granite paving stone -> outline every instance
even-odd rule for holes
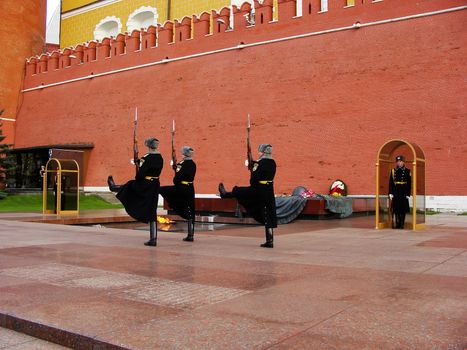
[[[258,246],[264,240],[262,227],[251,225],[230,225],[218,230],[197,230],[194,243],[183,242],[184,232],[159,232],[158,247],[146,247],[147,233],[131,226],[79,226],[17,221],[12,217],[3,221],[0,213],[0,327],[0,346],[9,349],[49,349],[39,339],[46,339],[75,348],[144,349],[465,349],[467,345],[467,217],[443,214],[428,217],[428,225],[425,231],[393,230],[374,230],[374,216],[332,220],[301,220],[275,229],[275,249],[264,249]],[[28,340],[9,341],[15,337],[7,328],[20,330],[28,334]],[[99,212],[89,216],[97,223]]]

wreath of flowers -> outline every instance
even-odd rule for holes
[[[333,196],[347,196],[347,185],[342,180],[338,179],[331,184],[329,191],[329,194]]]

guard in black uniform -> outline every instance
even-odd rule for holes
[[[272,157],[272,146],[269,144],[261,144],[258,149],[260,156],[258,161],[254,161],[251,173],[249,187],[234,187],[231,192],[226,192],[224,185],[220,182],[219,187],[219,191],[221,198],[236,198],[241,205],[246,209],[247,213],[260,223],[264,224],[265,230],[266,241],[260,247],[273,248],[273,228],[277,228],[277,220],[273,182],[276,171],[276,164]]]
[[[108,181],[109,189],[113,192],[117,192],[117,198],[121,201],[129,215],[138,221],[150,224],[150,240],[144,243],[147,246],[157,246],[157,226],[155,222],[157,214],[158,197],[160,184],[159,177],[163,167],[163,159],[158,150],[159,141],[155,138],[149,138],[145,140],[145,144],[148,148],[148,153],[141,158],[136,160],[139,164],[139,169],[134,180],[132,180],[121,186],[115,185],[112,175],[108,177]]]
[[[391,170],[389,185],[389,196],[392,202],[392,211],[395,217],[395,228],[400,229],[404,229],[406,211],[407,213],[409,210],[409,202],[408,200],[411,194],[411,177],[410,170],[405,167],[405,160],[403,156],[397,156],[396,161],[397,167]]]
[[[174,166],[175,174],[173,180],[174,186],[162,186],[160,189],[160,193],[168,203],[169,207],[173,209],[178,215],[187,220],[188,226],[188,235],[182,240],[189,242],[193,242],[194,238],[195,210],[195,192],[193,183],[196,173],[196,165],[192,158],[194,150],[188,146],[183,146],[181,150],[184,158]]]

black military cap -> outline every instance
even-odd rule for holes
[[[405,160],[404,156],[400,155],[396,157],[396,161],[405,161]]]

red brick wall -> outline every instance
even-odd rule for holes
[[[1,59],[0,68],[0,109],[4,109],[3,118],[15,119],[17,110],[19,92],[21,88],[24,74],[24,66],[25,58],[42,52],[45,41],[46,7],[46,0],[26,0],[19,2],[16,0],[2,0],[0,3],[0,10],[2,21],[0,28],[0,55]],[[2,133],[7,136],[4,142],[9,143],[14,143],[14,123],[10,121],[3,121]]]
[[[95,146],[89,157],[85,186],[105,186],[107,174],[113,174],[118,182],[133,177],[134,168],[130,165],[134,106],[139,110],[139,140],[154,134],[161,142],[160,149],[166,160],[162,183],[169,183],[173,172],[168,165],[170,154],[170,132],[173,118],[177,123],[176,148],[188,143],[195,148],[198,167],[196,187],[198,193],[215,193],[220,180],[228,186],[247,183],[248,173],[244,166],[247,113],[251,113],[253,145],[268,142],[274,146],[274,156],[278,163],[276,193],[289,193],[296,185],[304,185],[323,194],[337,177],[348,183],[350,194],[371,194],[375,192],[375,162],[379,147],[389,139],[401,138],[421,145],[427,159],[427,193],[433,195],[467,195],[466,107],[466,30],[467,10],[258,46],[129,71],[24,93],[16,131],[16,148],[53,144],[93,142]],[[243,30],[237,27],[235,31],[106,59],[26,77],[25,88],[157,60],[166,56],[170,58],[246,43],[350,25],[358,21],[362,23],[459,6],[463,1],[408,1],[405,7],[394,1],[362,5],[303,17]]]

